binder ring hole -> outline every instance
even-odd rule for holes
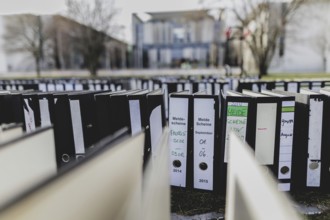
[[[77,155],[76,158],[76,160],[80,161],[81,160],[86,156],[83,155]]]
[[[173,166],[177,168],[181,167],[181,161],[177,160],[174,160],[173,162]]]
[[[290,171],[289,167],[285,166],[283,166],[280,170],[280,171],[282,174],[286,174]]]
[[[203,162],[199,164],[200,169],[203,170],[207,170],[208,166],[206,163]]]
[[[313,170],[317,169],[319,166],[320,165],[316,162],[313,162],[309,164],[309,168]]]
[[[67,154],[63,154],[62,157],[62,161],[66,163],[69,162],[70,158],[71,157]]]

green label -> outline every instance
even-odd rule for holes
[[[247,117],[248,109],[248,107],[246,106],[228,106],[227,116],[245,117]]]
[[[287,107],[282,107],[282,112],[294,112],[295,111],[295,107],[293,106],[285,106]]]

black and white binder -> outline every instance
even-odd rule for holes
[[[34,92],[32,93],[22,94],[23,103],[24,123],[25,131],[28,132],[34,131],[36,128],[41,126],[40,109],[39,105],[38,92]]]
[[[90,92],[85,91],[81,92],[73,92],[68,95],[70,110],[72,129],[73,139],[76,159],[84,157],[86,150],[91,147],[98,141],[97,137],[96,116],[96,112],[94,94],[95,96],[96,92]]]
[[[147,94],[147,125],[145,129],[146,137],[145,147],[144,154],[144,159],[145,163],[150,157],[157,157],[156,153],[158,152],[157,147],[159,147],[159,143],[161,139],[163,133],[163,129],[166,125],[165,113],[164,94],[160,89],[151,92]]]
[[[263,90],[262,93],[268,95],[278,97],[280,98],[281,118],[281,126],[279,139],[280,139],[279,153],[278,170],[277,178],[279,182],[278,185],[278,189],[281,191],[291,191],[292,156],[293,146],[294,127],[295,105],[295,96],[289,96],[278,93],[274,91]]]
[[[218,141],[219,101],[218,96],[205,94],[207,92],[199,92],[193,94],[193,162],[193,188],[196,189],[208,190],[213,191],[217,182],[215,180],[219,173],[219,170],[216,164],[219,154],[219,146],[217,146]]]
[[[126,91],[122,91],[101,93],[95,95],[96,105],[97,124],[98,130],[98,141],[105,137],[124,127],[128,127],[130,124],[130,117],[128,101],[127,96],[135,93],[141,90],[136,90]]]
[[[147,94],[150,92],[147,90],[142,90],[142,91],[135,93],[127,95],[129,111],[130,127],[131,135],[134,135],[140,132],[148,125],[147,118]]]
[[[256,159],[259,164],[267,166],[274,174],[276,177],[278,173],[279,144],[280,142],[279,138],[281,125],[280,127],[281,110],[279,105],[280,99],[277,97],[273,97],[265,95],[260,93],[244,90],[243,89],[243,94],[250,96],[252,99],[253,104],[251,110],[253,121],[252,127],[249,132],[252,132],[247,137],[247,141],[250,146],[254,149]]]
[[[192,94],[188,91],[179,92],[170,94],[169,103],[169,128],[170,132],[169,136],[170,164],[170,182],[172,186],[185,187],[191,187],[192,178],[192,154],[192,137],[191,133],[192,125]]]
[[[286,82],[285,83],[285,91],[291,92],[295,92],[296,93],[300,91],[300,83],[295,81],[288,81]]]
[[[120,91],[116,92],[110,92],[100,93],[95,95],[96,107],[97,124],[98,134],[98,140],[100,140],[106,137],[111,134],[112,130],[112,126],[110,122],[111,120],[112,109],[114,108],[111,97],[112,95],[120,93],[125,93],[125,91]]]
[[[54,120],[54,102],[53,98],[52,93],[44,92],[42,93],[38,93],[38,97],[40,112],[40,126],[42,127],[46,127],[52,125]]]
[[[300,191],[310,189],[318,189],[327,188],[325,179],[329,172],[329,170],[323,166],[327,164],[327,150],[325,146],[326,140],[324,129],[324,123],[326,123],[323,119],[326,96],[309,90],[303,89],[298,93],[290,93],[280,92],[281,94],[292,95],[296,96],[295,126],[294,127],[293,153],[292,188],[295,191]]]
[[[220,137],[221,139],[220,144],[221,148],[220,159],[218,165],[221,170],[217,175],[219,176],[218,185],[220,193],[224,193],[226,189],[227,177],[227,170],[229,159],[229,136],[230,132],[234,132],[243,142],[247,142],[247,137],[250,133],[251,128],[253,121],[251,115],[251,111],[252,105],[251,98],[246,96],[241,93],[229,90],[226,96],[223,91],[221,94],[221,115],[220,120],[221,122],[219,127],[221,132]]]

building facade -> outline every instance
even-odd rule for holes
[[[42,47],[42,57],[40,61],[41,70],[77,70],[86,69],[86,64],[84,57],[81,53],[75,40],[74,28],[82,25],[66,17],[58,15],[46,15],[41,16],[42,28],[40,32],[43,40]],[[0,73],[15,72],[35,71],[36,67],[35,59],[31,53],[25,50],[17,48],[17,50],[8,50],[8,46],[9,41],[7,36],[10,28],[16,25],[12,18],[19,16],[35,17],[35,15],[10,15],[8,16],[0,16]],[[104,46],[104,52],[99,61],[99,69],[121,69],[126,68],[130,65],[129,60],[128,44],[122,41],[107,35],[107,40]],[[17,45],[22,43],[18,40]],[[27,26],[27,30],[32,28]],[[17,32],[20,28],[15,28]],[[11,44],[13,41],[11,38]]]
[[[149,13],[150,19],[144,22],[137,14],[133,14],[133,48],[134,66],[138,68],[176,68],[184,66],[193,68],[198,67],[205,67],[222,65],[224,48],[223,47],[224,38],[223,34],[224,26],[221,16],[217,19],[210,15],[207,10],[198,10],[194,11],[167,12]]]

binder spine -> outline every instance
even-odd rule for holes
[[[321,187],[321,158],[322,136],[322,130],[323,108],[323,100],[316,98],[310,98],[310,108],[309,127],[308,138],[309,136],[308,145],[307,173],[306,186],[309,187]]]
[[[248,115],[249,109],[249,103],[245,102],[233,102],[231,101],[227,103],[227,112],[226,129],[225,140],[224,159],[224,163],[228,163],[229,156],[228,152],[229,152],[228,146],[229,148],[229,137],[230,131],[232,131],[237,134],[240,139],[244,141],[246,140],[247,134]]]
[[[187,96],[186,98],[170,97],[169,104],[169,123],[170,135],[169,139],[170,157],[170,161],[171,185],[181,187],[187,187],[187,166],[188,162],[187,159],[189,152],[188,147],[189,133],[189,99]]]
[[[194,98],[194,99],[193,138],[193,187],[197,189],[210,190],[214,189],[214,169],[215,137],[216,139],[215,126],[216,114],[215,107],[216,101],[212,98]]]
[[[294,123],[295,101],[282,101],[281,112],[281,117],[280,140],[279,159],[278,174],[278,178],[281,183],[277,184],[280,191],[290,191],[291,187],[291,183],[292,161],[292,153],[294,129]]]

